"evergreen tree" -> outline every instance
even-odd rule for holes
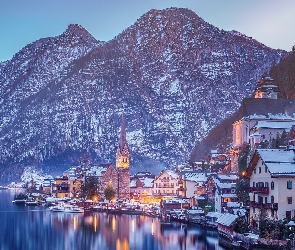
[[[104,191],[105,198],[110,201],[111,200],[114,198],[116,193],[112,186],[113,185],[108,185],[108,186]]]

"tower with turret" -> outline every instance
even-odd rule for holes
[[[125,123],[124,112],[123,110],[122,117],[121,128],[118,146],[116,154],[116,166],[118,173],[118,186],[117,195],[118,199],[125,199],[130,198],[130,169],[129,171],[130,165],[130,154],[127,142],[126,135],[126,128]]]
[[[267,74],[263,75],[261,79],[258,83],[253,95],[255,99],[256,98],[264,98],[273,99],[277,99],[279,91],[278,86],[274,83],[274,79],[272,79],[268,72]]]

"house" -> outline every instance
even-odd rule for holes
[[[232,225],[234,222],[239,216],[237,215],[232,214],[228,213],[224,213],[217,219],[218,229],[218,233],[223,236],[231,240],[233,239],[233,230]]]
[[[295,157],[294,150],[266,149],[257,149],[251,159],[246,170],[245,177],[250,178],[250,221],[255,227],[261,216],[267,216],[274,219],[289,219],[295,215],[295,197],[293,187],[293,181],[295,184]]]
[[[235,192],[236,186],[236,182],[238,178],[239,177],[235,174],[211,174],[208,178],[207,184],[207,188],[208,200],[214,203],[215,205],[215,212],[223,212],[227,211],[227,202],[232,202],[237,201],[236,190]]]
[[[153,183],[155,176],[149,172],[139,172],[130,178],[130,197],[137,201],[146,201],[147,199],[147,197],[151,197],[153,194]]]
[[[67,173],[64,173],[63,176],[59,177],[57,177],[54,179],[54,183],[52,186],[52,196],[56,198],[63,198],[70,197],[71,192],[70,189],[70,181],[69,177]]]
[[[206,194],[206,187],[205,183],[207,182],[207,172],[199,171],[182,171],[183,179],[184,183],[185,181],[186,193],[186,197],[189,198],[196,196],[202,196]]]
[[[154,181],[153,194],[159,196],[177,196],[186,197],[185,193],[186,189],[184,186],[184,182],[183,182],[181,174],[172,170],[162,170],[159,174],[155,179]]]

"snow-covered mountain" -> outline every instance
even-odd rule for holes
[[[160,166],[174,167],[188,159],[190,154],[196,143],[206,136],[210,129],[237,110],[243,98],[251,95],[258,79],[273,64],[278,62],[287,52],[270,48],[238,32],[221,30],[204,21],[193,12],[187,9],[170,8],[163,10],[152,10],[142,16],[133,24],[112,40],[105,42],[95,40],[85,29],[78,25],[70,25],[66,31],[59,36],[51,38],[43,38],[26,46],[10,60],[0,63],[0,163],[0,180],[11,180],[19,175],[19,171],[29,162],[56,169],[60,165],[71,165],[80,154],[89,154],[99,162],[114,162],[120,127],[123,104],[126,120],[127,138],[131,153],[131,170],[135,172],[145,168],[153,172]]]

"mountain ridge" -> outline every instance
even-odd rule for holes
[[[64,156],[72,165],[79,158],[79,154],[94,154],[92,161],[114,162],[120,126],[121,108],[124,103],[125,110],[127,137],[132,159],[131,167],[133,171],[148,169],[155,172],[164,167],[175,167],[189,159],[189,155],[197,143],[208,134],[209,130],[236,110],[243,98],[251,95],[258,79],[273,64],[288,54],[284,51],[271,49],[253,39],[221,30],[207,23],[193,12],[187,9],[170,8],[163,10],[151,10],[139,18],[135,23],[107,42],[97,41],[79,25],[70,25],[62,35],[52,38],[38,39],[37,50],[30,44],[24,47],[24,52],[17,53],[10,61],[0,64],[0,88],[1,104],[0,143],[5,146],[1,148],[0,165],[0,180],[13,178],[16,174],[8,169],[12,166],[22,169],[27,162],[51,169],[59,165],[62,160],[50,161]],[[80,35],[85,33],[86,39],[80,39]],[[31,55],[28,59],[22,54]]]

